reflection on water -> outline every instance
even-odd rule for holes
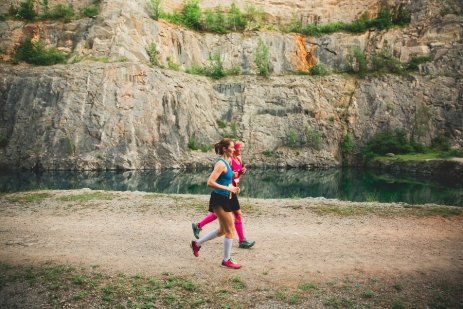
[[[261,170],[251,169],[248,174],[241,178],[242,197],[271,198],[321,197],[355,201],[405,202],[410,204],[433,203],[463,206],[463,187],[449,187],[427,180],[399,177],[353,169],[338,169],[314,171],[293,169],[289,170],[275,170],[271,169]],[[29,171],[0,171],[0,191],[11,192],[38,189],[67,189],[88,188],[101,190],[134,191],[186,194],[209,194],[210,190],[206,185],[209,170],[195,172],[187,171],[96,171],[82,172],[60,171],[37,173]]]

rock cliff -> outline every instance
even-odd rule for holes
[[[225,135],[234,136],[245,143],[244,159],[257,166],[302,167],[329,167],[341,164],[341,140],[348,134],[354,138],[354,154],[374,133],[387,128],[404,128],[409,135],[428,145],[435,136],[447,136],[455,147],[463,147],[463,44],[463,4],[458,0],[388,1],[393,4],[404,3],[410,8],[412,20],[408,26],[386,30],[373,30],[360,34],[337,33],[315,37],[270,30],[248,31],[241,33],[218,34],[198,32],[149,17],[145,0],[127,1],[118,0],[99,2],[99,14],[94,18],[80,18],[67,23],[60,21],[27,22],[10,19],[0,21],[0,48],[4,62],[0,66],[0,137],[4,141],[0,147],[0,163],[1,167],[52,169],[114,169],[191,168],[210,165],[216,155],[211,151],[191,150],[209,146]],[[385,1],[262,1],[255,2],[268,16],[268,24],[282,24],[296,14],[302,20],[316,15],[319,22],[352,21],[366,11],[374,15]],[[376,74],[361,78],[345,73],[352,64],[352,50],[358,46],[368,58],[380,51],[387,50],[404,64],[417,56],[427,56],[432,60],[421,64],[418,71],[406,75]],[[46,47],[54,47],[68,54],[68,63],[45,67],[9,63],[17,47],[27,37],[39,40]],[[239,67],[242,74],[216,80],[183,72],[191,67],[208,65],[212,55],[219,55],[225,68]],[[258,76],[254,57],[260,39],[268,46],[270,76]],[[327,76],[296,75],[318,63],[322,63],[333,73]],[[147,48],[152,43],[156,44],[157,66],[151,66]],[[202,7],[228,6],[226,2],[200,1]],[[174,10],[182,1],[169,1],[165,9]],[[94,1],[70,1],[74,6],[81,7]],[[3,3],[0,12],[8,9]],[[237,1],[240,7],[246,3]]]

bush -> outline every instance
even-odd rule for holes
[[[8,142],[8,139],[2,135],[0,135],[0,148],[2,148],[6,146],[7,146]]]
[[[411,21],[411,13],[409,9],[399,8],[399,9],[396,15],[392,17],[392,24],[400,26],[404,26],[408,25]]]
[[[367,65],[365,56],[359,47],[354,47],[353,50],[353,55],[356,62],[357,63],[352,64],[352,70],[357,73],[359,77],[364,78],[366,74],[367,70]]]
[[[263,76],[267,76],[269,73],[269,50],[262,38],[259,38],[258,45],[256,49],[255,56],[255,62],[258,69],[259,75]]]
[[[449,151],[451,148],[451,144],[448,138],[443,136],[438,136],[433,139],[431,145],[432,148],[439,151]]]
[[[378,13],[378,16],[374,19],[366,21],[366,28],[374,28],[382,30],[390,28],[393,25],[392,20],[391,14],[389,10],[383,10]]]
[[[341,150],[343,157],[346,157],[351,154],[354,146],[354,142],[352,137],[351,134],[347,134],[343,136],[341,143]]]
[[[423,63],[431,61],[431,57],[427,56],[416,56],[418,57],[414,57],[407,63],[406,68],[407,70],[412,71],[418,70],[419,65]]]
[[[290,129],[288,133],[288,142],[291,147],[297,146],[296,145],[298,141],[298,135],[296,131],[292,129]]]
[[[235,4],[236,3],[232,3],[229,13],[227,17],[227,24],[228,28],[233,30],[234,31],[241,31],[245,29],[247,24],[247,22],[244,16],[239,9]]]
[[[183,20],[184,24],[188,27],[193,29],[200,30],[201,28],[201,11],[198,2],[198,0],[188,0],[184,5],[182,10]]]
[[[306,130],[306,137],[308,146],[314,148],[312,149],[320,150],[321,138],[320,133],[315,130],[311,128],[307,127]]]
[[[18,48],[14,57],[14,62],[24,61],[31,64],[40,65],[52,65],[60,63],[65,63],[66,57],[64,54],[57,51],[53,48],[47,50],[43,48],[40,42],[33,43],[30,38],[24,41]]]
[[[211,60],[211,64],[209,66],[203,67],[194,64],[191,68],[185,70],[185,72],[189,74],[202,75],[210,77],[214,79],[219,79],[227,76],[234,75],[238,75],[242,72],[239,66],[236,66],[230,69],[224,69],[222,61],[220,55],[216,54],[217,55],[212,56],[210,60]]]
[[[85,6],[87,7],[83,7],[80,12],[81,12],[81,15],[87,17],[91,18],[97,16],[98,14],[98,9],[94,6]]]
[[[364,156],[369,157],[373,155],[384,155],[387,153],[401,154],[410,153],[415,151],[414,147],[409,142],[406,137],[405,131],[402,129],[396,129],[392,131],[388,130],[375,134],[371,140],[362,148],[362,152]]]
[[[147,46],[146,51],[149,57],[150,64],[154,66],[158,66],[159,64],[157,57],[157,47],[155,43],[153,42]]]
[[[179,71],[179,65],[173,62],[171,58],[172,57],[167,57],[168,67],[168,68],[172,70]]]
[[[37,16],[37,14],[34,9],[34,1],[32,0],[27,0],[20,3],[19,8],[15,9],[14,7],[10,7],[10,15],[11,15],[19,19],[32,20]]]
[[[404,73],[404,69],[400,61],[394,57],[392,53],[388,50],[381,50],[380,52],[376,53],[372,56],[372,61],[374,70],[382,72],[386,72],[398,74],[402,74]]]
[[[74,16],[74,12],[73,8],[69,5],[57,4],[58,5],[54,6],[50,12],[47,17],[53,19],[58,19],[62,18],[65,22],[69,22],[72,18]]]
[[[158,20],[159,18],[162,14],[162,1],[160,0],[148,0],[148,7],[150,15],[154,20]]]
[[[325,76],[329,74],[329,72],[327,68],[321,63],[319,63],[310,69],[310,74],[312,75]]]

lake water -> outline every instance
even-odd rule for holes
[[[307,170],[292,169],[288,170],[260,169],[251,169],[241,180],[241,196],[245,197],[268,198],[290,198],[321,197],[352,201],[402,202],[411,204],[434,203],[459,206],[463,206],[463,184],[452,185],[405,176],[395,176],[368,171],[353,169]],[[210,170],[202,171],[100,171],[82,172],[60,171],[35,173],[31,171],[0,171],[0,192],[14,192],[41,189],[69,189],[88,188],[98,190],[133,191],[140,191],[162,193],[191,194],[209,194],[211,190],[206,185]]]

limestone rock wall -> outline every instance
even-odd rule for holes
[[[404,128],[410,136],[429,144],[433,137],[445,135],[455,147],[463,147],[463,92],[462,3],[456,0],[423,0],[411,2],[412,22],[408,27],[357,34],[337,33],[316,38],[273,31],[254,31],[222,35],[195,32],[163,21],[155,21],[149,18],[144,0],[124,1],[101,1],[97,18],[84,18],[66,23],[59,21],[26,22],[8,19],[0,22],[0,47],[2,60],[8,62],[23,39],[29,37],[39,40],[46,47],[54,47],[69,54],[69,64],[46,67],[0,63],[0,167],[59,169],[128,169],[191,168],[210,165],[216,155],[211,151],[191,150],[191,142],[206,148],[225,135],[237,137],[245,143],[244,157],[255,166],[305,167],[329,167],[341,164],[341,139],[348,133],[355,139],[353,158],[362,145],[377,132],[389,128]],[[292,1],[286,2],[256,1],[277,23],[286,19],[294,8],[298,12],[321,12],[322,20],[353,20],[367,8],[373,13],[384,1],[353,1],[347,13],[348,1]],[[352,65],[352,47],[360,47],[368,58],[376,52],[387,49],[404,64],[417,56],[429,56],[432,61],[421,64],[418,72],[407,76],[389,75],[371,75],[364,79],[342,73]],[[225,67],[240,66],[242,74],[238,76],[215,80],[182,72],[194,65],[206,66],[213,54],[219,54]],[[265,78],[256,75],[254,56],[259,38],[268,45],[270,57],[270,76]],[[322,63],[335,74],[323,77],[294,74],[306,70],[317,63]],[[159,66],[150,66],[146,48],[152,42],[156,43]],[[317,146],[311,139],[314,132],[321,138]],[[179,71],[168,69],[169,61],[179,66]],[[215,6],[213,1],[203,1],[200,6]],[[172,10],[181,2],[171,1],[168,8]]]

